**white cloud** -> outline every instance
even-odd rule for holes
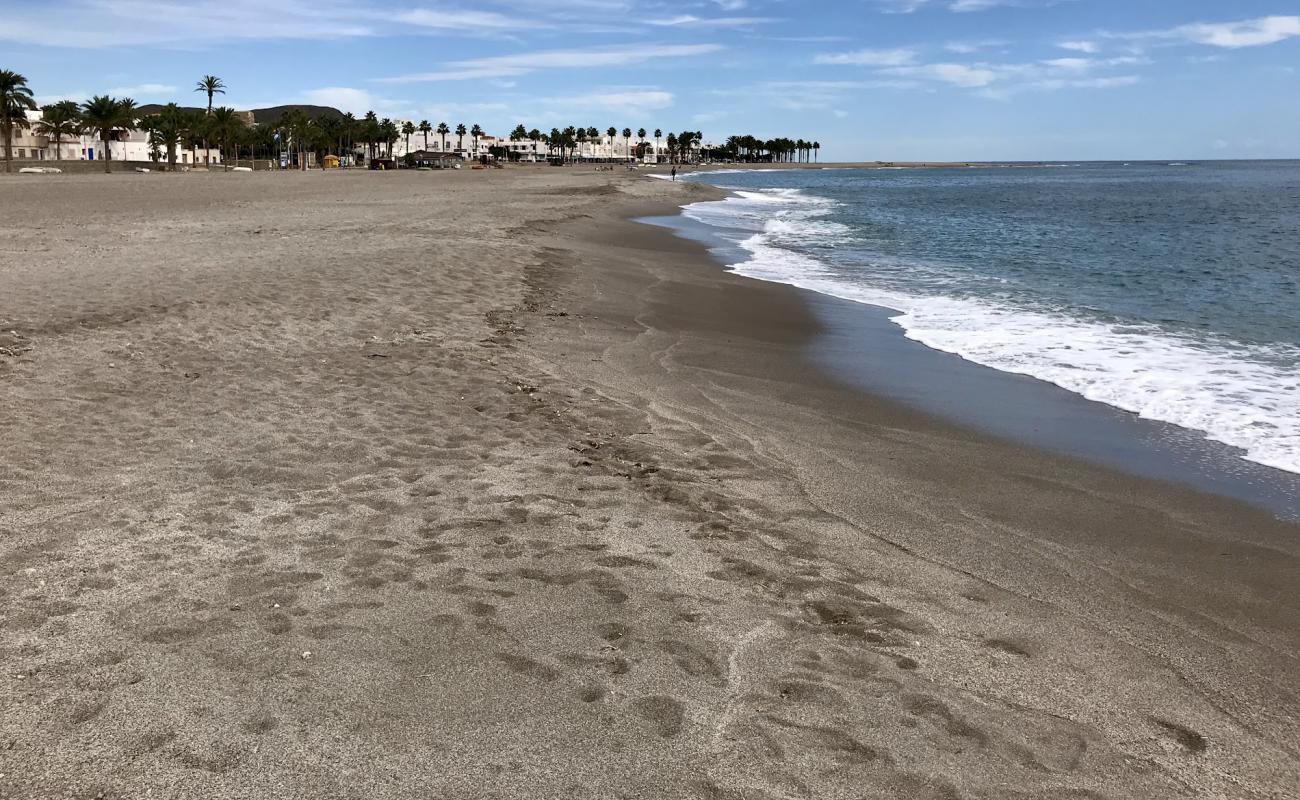
[[[898,67],[885,70],[887,74],[903,77],[929,79],[965,88],[975,88],[987,86],[998,79],[998,72],[985,66],[977,66],[955,63],[936,63],[922,65]]]
[[[655,90],[607,90],[569,96],[551,98],[546,101],[548,105],[563,105],[606,109],[631,113],[664,109],[673,105],[674,96],[671,92]]]
[[[427,28],[449,30],[463,30],[469,28],[483,30],[502,30],[536,26],[536,21],[517,16],[513,17],[493,12],[474,11],[438,10],[419,8],[399,13],[396,18],[401,22]]]
[[[1217,24],[1192,24],[1176,29],[1175,33],[1193,42],[1227,48],[1237,48],[1267,45],[1300,35],[1300,16],[1274,16],[1246,21]]]
[[[941,5],[950,11],[959,13],[978,12],[1000,7],[1022,7],[1052,5],[1062,0],[876,0],[876,4],[886,13],[909,14],[933,5]]]
[[[1074,41],[1066,41],[1060,42],[1058,46],[1064,49],[1079,52],[1091,54],[1098,52],[1099,48],[1095,42],[1084,40],[1076,40]]]
[[[6,8],[4,24],[0,26],[0,40],[56,47],[96,48],[113,46],[164,45],[194,46],[199,42],[242,40],[337,39],[373,35],[376,28],[354,6],[335,0],[312,3],[302,0],[284,0],[276,5],[274,14],[266,14],[266,3],[259,0],[164,0],[160,2],[145,0],[55,0],[45,3]]]
[[[647,44],[630,46],[540,51],[447,62],[440,70],[382,78],[376,80],[388,83],[453,81],[516,77],[547,69],[586,69],[604,67],[633,66],[659,60],[683,58],[714,53],[724,49],[721,45],[713,44],[678,45]]]
[[[173,93],[177,90],[177,86],[155,83],[145,83],[140,85],[115,87],[108,90],[109,94],[113,96],[122,96],[134,98],[151,97]]]
[[[961,54],[970,54],[978,52],[982,50],[1005,47],[1011,44],[1004,40],[990,39],[985,40],[965,41],[957,41],[949,42],[944,45],[944,49],[950,52]]]
[[[865,49],[849,52],[817,55],[814,59],[814,63],[828,65],[889,66],[900,66],[913,63],[916,59],[917,52],[909,48],[897,48],[893,49]]]
[[[503,67],[491,68],[460,68],[444,69],[430,72],[414,73],[375,79],[375,82],[384,83],[446,82],[498,79],[515,77],[527,74],[530,70],[519,68],[511,68]]]
[[[637,65],[656,60],[679,58],[715,53],[724,49],[721,45],[711,44],[677,45],[646,44],[642,45],[553,50],[464,60],[451,62],[451,66],[469,69],[518,69],[531,70],[573,68],[583,68]]]
[[[1107,59],[1072,57],[1025,63],[1000,64],[990,63],[936,63],[895,67],[881,70],[882,75],[930,81],[967,89],[979,89],[984,96],[1001,97],[1028,90],[1052,91],[1070,88],[1087,89],[1103,89],[1130,86],[1140,81],[1135,75],[1108,75],[1104,72],[1118,67],[1146,63],[1136,56]]]
[[[1219,23],[1193,23],[1167,29],[1122,33],[1108,32],[1101,34],[1109,38],[1137,41],[1163,41],[1212,46],[1230,49],[1271,45],[1293,37],[1300,37],[1300,16],[1271,16],[1254,19]]]
[[[738,28],[777,22],[777,19],[768,17],[725,17],[703,18],[688,14],[648,21],[650,25],[661,27],[694,28]]]

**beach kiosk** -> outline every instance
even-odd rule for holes
[[[324,169],[336,169],[340,167],[340,160],[338,156],[332,154],[328,154],[324,156],[322,164]]]

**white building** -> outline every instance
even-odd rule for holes
[[[57,146],[49,137],[36,133],[35,126],[41,119],[40,112],[29,113],[30,129],[14,131],[13,156],[14,160],[103,160],[105,143],[93,132],[64,138]],[[146,132],[138,130],[115,131],[116,141],[108,142],[112,161],[151,162],[151,153]],[[217,148],[177,148],[177,165],[221,164],[221,154]],[[160,162],[166,162],[165,150],[160,156]]]

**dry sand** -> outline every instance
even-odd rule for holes
[[[277,798],[1286,798],[1300,785],[1300,531],[1249,508],[985,439],[844,388],[802,358],[816,326],[796,291],[726,275],[694,245],[624,219],[708,196],[713,189],[612,173],[540,168],[456,173],[54,176],[0,178],[0,578],[0,798]]]

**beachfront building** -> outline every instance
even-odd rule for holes
[[[41,119],[40,112],[28,115],[31,128],[14,131],[13,158],[17,160],[48,161],[60,160],[75,161],[95,161],[105,159],[104,142],[94,133],[86,133],[64,138],[57,144],[49,137],[36,133],[36,125]],[[111,157],[114,161],[148,162],[152,159],[146,131],[137,130],[120,130],[114,132],[114,140],[109,142]],[[221,164],[221,154],[217,148],[182,148],[177,149],[177,165]],[[167,159],[164,151],[160,160]],[[209,160],[205,163],[205,153]]]

